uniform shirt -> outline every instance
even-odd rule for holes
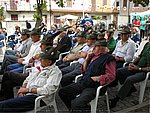
[[[129,38],[123,46],[122,44],[122,40],[118,41],[118,42],[115,49],[112,54],[115,54],[113,55],[117,56],[121,58],[124,58],[125,62],[129,62],[132,61],[134,54],[136,50],[136,47],[134,42],[130,39]]]
[[[59,68],[54,64],[50,66],[48,66],[40,70],[38,68],[34,67],[33,67],[31,72],[24,82],[23,84],[27,83],[26,89],[27,88],[37,88],[37,94],[35,95],[53,95],[51,94],[55,93],[59,86],[62,76],[62,74]],[[30,93],[26,94],[29,95],[33,95]],[[47,103],[46,101],[49,101],[47,100],[43,100]]]
[[[86,46],[86,43],[79,44],[77,43],[71,51],[70,49],[70,53],[66,56],[69,58],[75,57],[75,56],[80,50]]]
[[[37,54],[40,54],[41,51],[40,44],[41,46],[40,41],[36,42],[31,45],[31,48],[28,55],[22,59],[24,59],[24,60],[22,64],[28,64],[30,59]]]
[[[20,51],[21,55],[21,57],[23,57],[27,56],[30,50],[31,44],[32,46],[32,42],[31,38],[28,38],[28,39],[22,42],[22,47]]]

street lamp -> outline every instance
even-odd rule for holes
[[[51,25],[51,0],[49,0],[49,4],[50,10],[50,27]]]
[[[83,19],[84,17],[84,12],[85,14],[84,9],[84,0],[83,1]]]

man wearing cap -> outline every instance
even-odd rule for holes
[[[72,83],[76,76],[81,74],[80,70],[82,65],[83,65],[85,59],[88,52],[91,51],[92,51],[93,48],[97,38],[97,35],[93,34],[91,34],[86,37],[87,41],[87,45],[78,53],[76,55],[72,60],[72,63],[70,67],[70,65],[61,69],[62,74],[63,76],[61,82],[61,86],[63,87]],[[74,63],[75,62],[77,63]]]
[[[17,59],[25,57],[28,55],[32,42],[30,38],[29,32],[31,32],[29,30],[25,29],[23,29],[21,33],[22,44],[21,45],[20,50],[6,50],[3,61],[1,67],[1,71],[2,69],[1,73],[4,73],[2,72],[6,71],[6,67],[9,65],[17,62]]]
[[[17,86],[21,86],[23,82],[29,74],[25,72],[26,73],[21,73],[6,71],[8,72],[5,72],[2,78],[2,82],[1,87],[0,96],[4,98],[1,99],[6,100],[12,98],[14,98],[14,95],[13,88]],[[45,35],[41,41],[41,46],[40,44],[41,50],[42,51],[44,51],[46,48],[51,47],[52,47],[53,40],[52,39],[57,35],[55,34],[51,35],[47,34],[48,35]],[[33,67],[36,67],[41,68],[41,65],[40,58],[39,54],[36,54],[36,55],[32,57],[29,61],[29,63],[33,65]]]
[[[116,41],[113,37],[114,33],[114,30],[112,29],[108,29],[106,35],[107,33],[107,37],[105,37],[107,41],[108,44],[107,47],[109,49],[109,53],[112,53],[114,50],[116,46]]]
[[[61,50],[60,48],[59,52],[62,53],[69,51],[72,46],[72,44],[71,40],[68,36],[67,33],[67,29],[70,27],[62,29],[63,30],[58,36],[59,38],[58,39],[57,46],[61,46]]]
[[[125,26],[121,32],[121,40],[117,42],[116,48],[115,49],[112,54],[113,54],[113,55],[115,58],[117,63],[116,68],[119,68],[123,66],[124,62],[128,62],[132,61],[134,54],[136,50],[136,48],[135,44],[130,38],[130,36],[131,32],[129,27],[127,26]]]
[[[126,97],[131,95],[132,93],[137,91],[135,87],[134,86],[135,83],[138,83],[144,80],[145,80],[147,72],[150,72],[150,37],[148,41],[149,42],[144,43],[146,44],[141,43],[138,52],[139,53],[137,58],[131,63],[130,62],[129,66],[117,69],[116,76],[117,79],[122,86],[117,93],[115,98],[111,99],[110,102],[110,107],[113,108],[117,105],[117,103],[120,99],[122,100]],[[150,34],[148,35],[150,36]]]
[[[86,60],[85,61],[83,65],[83,72],[84,70],[83,77],[77,83],[73,83],[60,89],[59,94],[60,97],[65,104],[68,108],[69,110],[73,112],[73,113],[81,110],[85,112],[86,108],[88,103],[95,98],[96,94],[97,87],[101,85],[105,85],[110,83],[115,79],[116,71],[116,66],[115,68],[116,63],[114,58],[113,56],[108,54],[105,49],[106,49],[107,43],[105,39],[100,39],[102,40],[98,40],[95,44],[95,46],[92,52],[87,54]],[[102,92],[103,94],[106,92]],[[75,96],[80,95],[77,97]]]
[[[86,46],[86,42],[85,44],[86,40],[86,33],[82,31],[82,33],[81,31],[78,35],[77,42],[73,49],[72,48],[69,52],[69,54],[68,54],[61,60],[57,62],[56,63],[56,64],[60,69],[70,65],[70,61],[72,61],[70,59],[74,58],[77,53],[85,46]]]
[[[13,64],[7,66],[7,70],[9,71],[18,72],[22,73],[23,71],[23,66],[28,64],[30,59],[37,54],[41,52],[40,43],[40,41],[41,29],[37,28],[35,28],[29,33],[31,34],[31,38],[33,43],[32,42],[31,48],[28,55],[25,57],[21,58],[17,60],[17,63]]]
[[[53,98],[53,94],[56,93],[57,90],[59,86],[62,75],[60,70],[59,69],[55,64],[56,59],[58,59],[59,55],[59,54],[55,48],[51,47],[49,48],[47,48],[44,52],[40,54],[41,60],[40,59],[42,67],[43,68],[37,68],[35,71],[35,68],[32,68],[32,69],[34,73],[31,73],[26,79],[23,83],[17,94],[19,95],[15,98],[14,98],[0,102],[0,112],[23,112],[27,111],[35,109],[34,108],[35,100],[39,95],[50,96],[47,98],[43,98],[41,102],[41,105],[45,105]]]

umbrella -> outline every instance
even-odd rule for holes
[[[56,19],[63,19],[67,18],[68,19],[77,19],[79,17],[77,16],[76,16],[68,14],[68,15],[61,16]]]

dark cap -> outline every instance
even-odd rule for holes
[[[30,30],[26,29],[22,29],[21,35],[23,35],[30,34]]]
[[[59,58],[59,53],[56,48],[52,47],[49,47],[45,49],[44,52],[40,53],[40,57],[43,59],[56,60]]]
[[[114,29],[110,28],[112,29],[108,29],[107,32],[112,33],[114,32]]]
[[[86,33],[83,31],[82,31],[78,33],[78,37],[86,37]]]
[[[105,34],[105,32],[98,31],[97,34],[97,35],[101,35],[104,36]]]
[[[89,40],[96,40],[97,39],[97,35],[95,34],[90,34],[86,36],[86,39]]]
[[[100,38],[102,39],[97,40],[95,44],[95,46],[102,46],[107,47],[107,43],[105,38]]]
[[[62,27],[57,30],[63,32],[64,31],[68,31],[66,30],[72,27],[73,26],[70,26],[66,25]]]
[[[41,41],[42,44],[45,44],[53,46],[53,39],[58,35],[62,32],[61,31],[57,31],[57,32],[51,35],[52,34],[48,34],[44,35],[44,36]]]
[[[40,42],[42,43],[40,44],[44,44],[53,46],[53,39],[51,35],[49,34],[48,34],[44,35],[44,36]]]
[[[129,26],[124,26],[121,31],[120,33],[123,34],[130,34],[131,32],[131,30]]]
[[[41,32],[41,28],[33,28],[31,32],[29,33],[32,35],[41,35],[42,33]]]

